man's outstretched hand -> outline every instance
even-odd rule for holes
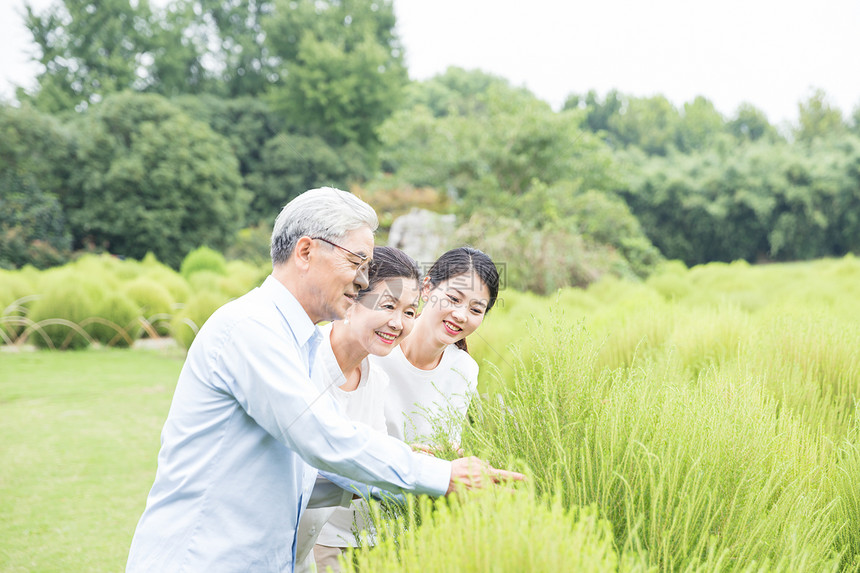
[[[460,489],[478,489],[486,487],[491,484],[512,480],[521,481],[525,479],[524,475],[520,473],[494,468],[488,463],[476,457],[467,457],[452,460],[452,471],[447,494]]]

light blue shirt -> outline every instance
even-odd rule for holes
[[[311,381],[310,371],[320,334],[296,299],[280,282],[270,275],[260,287],[217,310],[199,331],[182,369],[162,435],[156,477],[133,539],[127,566],[127,572],[281,572],[294,570],[295,533],[301,513],[308,504],[317,473],[315,468],[395,492],[445,494],[450,477],[451,463],[413,453],[405,443],[349,421],[331,396]],[[332,486],[335,491],[314,492],[322,498],[315,505],[347,504],[352,495]],[[347,488],[351,482],[328,476]]]

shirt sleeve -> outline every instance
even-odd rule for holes
[[[313,509],[343,507],[349,507],[353,498],[354,492],[348,490],[344,487],[334,483],[321,475],[318,475],[308,502],[307,509]],[[322,519],[323,523],[328,519]]]
[[[404,501],[403,494],[394,494],[386,490],[349,479],[339,475],[321,471],[321,475],[331,483],[349,494],[351,500],[353,495],[357,495],[364,499],[374,498],[387,501],[394,500],[400,502]]]
[[[413,453],[408,446],[395,439],[348,420],[333,398],[327,392],[317,389],[310,379],[307,364],[297,344],[285,342],[285,337],[257,320],[247,319],[238,322],[229,333],[215,361],[213,380],[234,397],[247,414],[276,439],[294,451],[306,462],[316,468],[397,493],[424,493],[437,496],[447,491],[451,473],[450,463]]]

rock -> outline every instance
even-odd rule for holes
[[[413,208],[410,212],[394,220],[389,233],[388,245],[402,250],[415,259],[425,274],[435,260],[450,247],[450,241],[454,234],[456,218],[454,214],[440,214],[423,209]]]

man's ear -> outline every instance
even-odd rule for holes
[[[293,252],[292,257],[296,265],[299,269],[306,270],[310,263],[311,255],[316,245],[315,246],[314,240],[307,236],[303,236],[298,241]]]

